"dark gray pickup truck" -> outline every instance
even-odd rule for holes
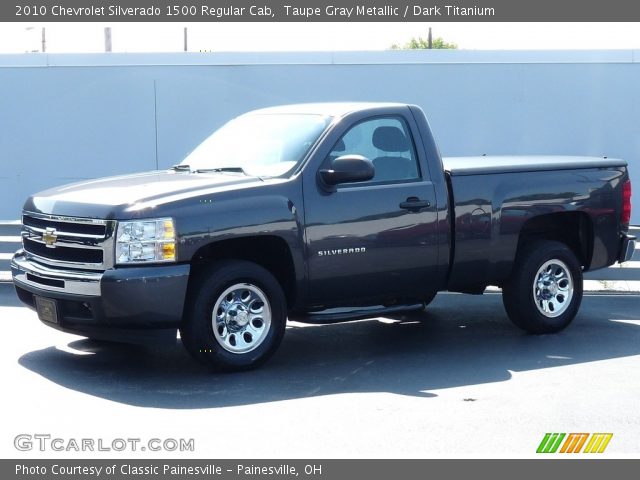
[[[134,341],[151,332],[177,334],[192,356],[214,369],[237,370],[256,366],[272,356],[283,338],[287,318],[313,322],[331,322],[387,312],[410,305],[428,304],[439,290],[480,294],[491,284],[502,288],[505,309],[514,323],[531,333],[550,333],[566,328],[578,311],[583,293],[582,272],[629,260],[635,241],[628,233],[631,208],[631,185],[624,160],[574,157],[479,157],[442,159],[422,109],[406,104],[321,104],[278,107],[250,112],[225,124],[172,169],[89,181],[40,192],[25,201],[22,219],[22,248],[12,259],[12,275],[20,300],[37,311],[41,321],[54,328],[94,338]]]

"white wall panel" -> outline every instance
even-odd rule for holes
[[[443,155],[500,154],[558,154],[621,157],[629,161],[635,193],[633,223],[640,224],[640,53],[629,51],[482,52],[460,51],[171,54],[41,55],[0,55],[0,219],[18,219],[23,199],[34,191],[80,179],[167,167],[180,161],[196,144],[227,119],[252,108],[289,103],[325,101],[391,101],[415,103],[425,108]]]

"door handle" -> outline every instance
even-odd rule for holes
[[[430,207],[430,202],[426,200],[422,200],[416,197],[410,197],[405,201],[400,203],[399,206],[400,208],[409,210],[410,211],[417,212],[424,208]]]

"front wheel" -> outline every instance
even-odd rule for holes
[[[283,337],[286,326],[286,303],[284,294],[278,282],[269,271],[254,263],[243,261],[224,261],[213,265],[208,275],[202,277],[196,286],[196,291],[180,332],[183,343],[191,355],[199,361],[214,370],[223,371],[235,371],[253,368],[265,362],[275,352]]]
[[[531,333],[540,334],[557,332],[567,327],[576,315],[583,297],[583,279],[581,266],[574,253],[565,244],[554,241],[538,241],[525,246],[519,254],[514,265],[512,276],[503,289],[503,302],[508,315],[514,324]]]

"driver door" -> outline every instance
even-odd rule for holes
[[[311,177],[304,190],[309,288],[309,298],[314,305],[345,306],[376,301],[403,299],[413,300],[423,298],[430,278],[437,278],[437,239],[436,230],[437,216],[435,190],[427,172],[420,168],[413,135],[407,120],[400,115],[370,117],[350,127],[336,143],[320,168],[330,168],[332,160],[346,154],[361,155],[371,159],[376,173],[370,181],[337,185],[334,191],[327,193]]]

